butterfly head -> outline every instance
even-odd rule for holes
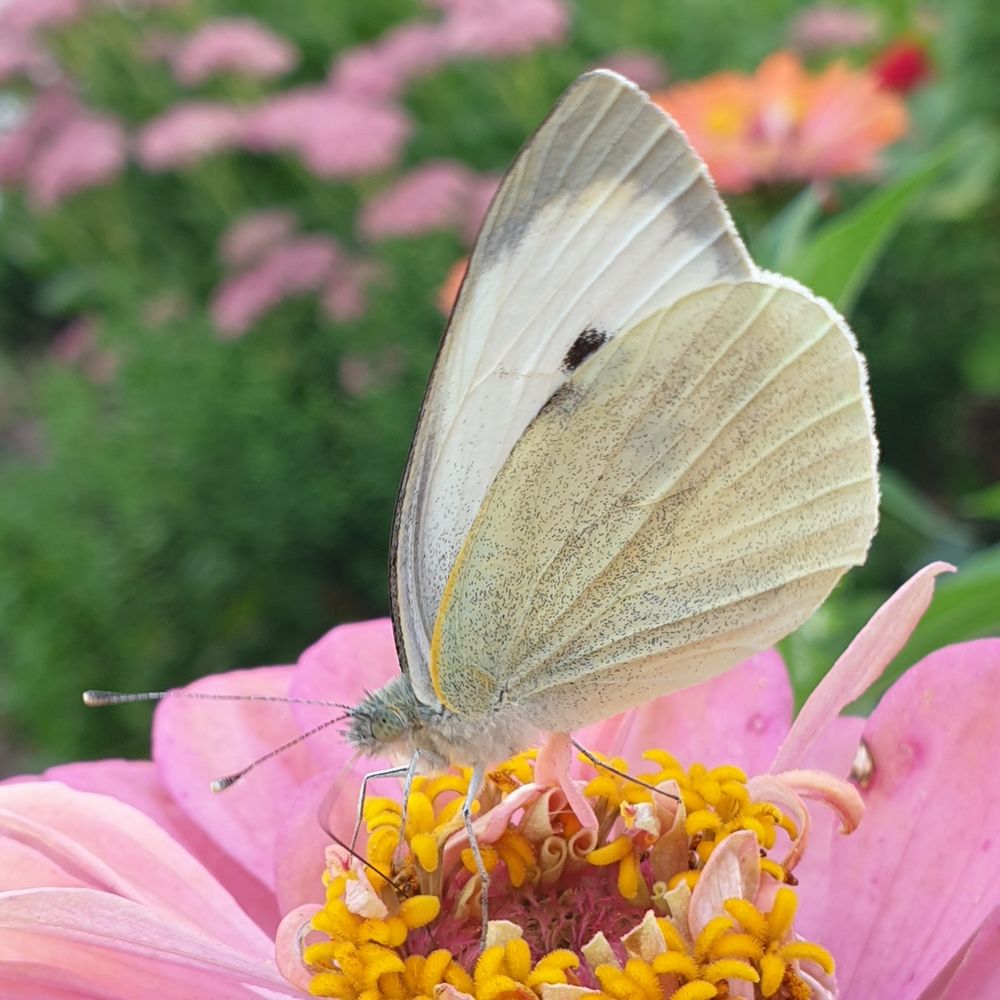
[[[350,743],[365,754],[371,756],[402,756],[411,752],[416,732],[422,727],[420,705],[412,689],[408,677],[401,675],[379,690],[370,693],[356,706],[348,711],[349,723],[346,735]]]

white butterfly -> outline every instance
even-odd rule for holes
[[[761,271],[752,263],[704,167],[674,122],[628,81],[606,70],[578,78],[517,157],[487,215],[427,390],[397,505],[391,562],[392,613],[402,674],[352,711],[349,738],[359,749],[440,768],[455,763],[475,765],[470,805],[486,767],[533,743],[545,731],[567,732],[725,670],[780,639],[809,618],[847,568],[863,561],[877,522],[877,450],[863,361],[843,317],[790,279]]]

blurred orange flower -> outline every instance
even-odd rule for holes
[[[677,85],[653,95],[655,101],[676,119],[706,163],[720,189],[740,193],[762,182],[829,179],[833,177],[868,173],[877,168],[879,151],[906,134],[907,110],[898,96],[883,89],[874,75],[837,61],[817,74],[810,74],[795,55],[780,51],[767,58],[753,75],[725,71],[693,82]]]
[[[469,261],[467,257],[463,257],[453,264],[438,291],[436,301],[438,307],[446,316],[450,316],[466,273]]]

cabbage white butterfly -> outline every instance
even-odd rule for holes
[[[877,447],[863,361],[846,323],[831,306],[789,279],[762,271],[751,261],[705,169],[675,124],[630,82],[606,70],[577,79],[515,159],[486,217],[427,389],[397,504],[390,562],[392,616],[402,674],[349,711],[348,739],[364,753],[395,756],[415,767],[475,766],[464,815],[475,854],[470,809],[487,767],[532,743],[542,732],[571,730],[714,675],[774,643],[809,618],[847,568],[863,561],[877,522]]]

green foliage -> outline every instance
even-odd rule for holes
[[[293,156],[229,153],[174,172],[149,173],[132,164],[114,184],[80,193],[49,212],[38,212],[15,193],[0,201],[0,654],[0,707],[11,770],[80,755],[144,753],[149,711],[139,708],[93,715],[78,704],[83,688],[160,689],[209,671],[292,660],[338,621],[386,613],[385,562],[394,496],[425,382],[444,321],[434,302],[439,286],[463,249],[456,235],[438,234],[365,246],[355,226],[362,205],[404,171],[435,158],[457,159],[480,172],[500,172],[563,88],[580,72],[618,50],[642,49],[663,59],[678,80],[730,68],[748,71],[785,42],[797,0],[604,3],[578,0],[566,43],[511,58],[457,61],[411,84],[403,99],[414,126],[398,168],[347,182],[321,182]],[[869,364],[884,464],[882,527],[868,562],[784,648],[801,700],[879,603],[913,570],[934,557],[961,564],[893,669],[897,672],[937,645],[996,630],[1000,621],[1000,506],[995,485],[1000,451],[1000,215],[996,190],[1000,142],[995,99],[1000,13],[974,0],[937,7],[936,79],[910,102],[914,124],[878,183],[837,183],[833,199],[813,188],[758,191],[730,201],[760,262],[805,281],[848,311]],[[185,98],[252,103],[275,90],[322,81],[334,54],[376,39],[393,26],[429,13],[417,0],[194,1],[141,16],[108,5],[50,41],[85,103],[136,128]],[[220,340],[208,314],[212,296],[225,277],[217,243],[233,219],[275,205],[295,212],[303,232],[330,234],[380,267],[363,318],[333,323],[307,298],[288,300],[234,342]],[[274,84],[224,78],[183,93],[163,64],[140,59],[141,43],[154,29],[183,33],[216,16],[256,16],[298,45],[302,61],[286,80]],[[99,321],[99,350],[115,354],[115,374],[59,363],[49,349],[58,330],[81,315]],[[873,4],[888,39],[913,28],[922,3]]]

